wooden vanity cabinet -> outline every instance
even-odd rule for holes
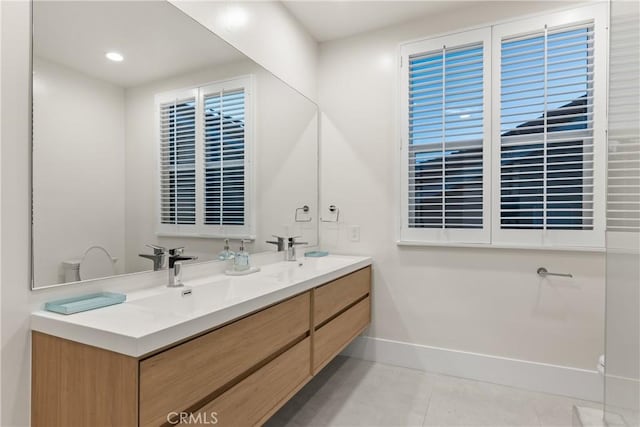
[[[310,292],[300,295],[244,318],[226,326],[155,355],[140,362],[140,426],[157,426],[165,422],[168,412],[194,409],[211,400],[210,396],[283,349],[309,335]]]
[[[319,287],[313,289],[313,371],[314,375],[331,360],[370,324],[370,305],[371,269],[370,267],[355,272]]]
[[[281,407],[323,367],[370,324],[370,302],[371,268],[367,267],[320,286],[202,334],[140,358],[135,358],[34,331],[32,335],[32,408],[31,425],[36,426],[119,426],[163,426],[175,424],[237,426],[261,425]]]

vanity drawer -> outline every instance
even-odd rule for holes
[[[313,357],[314,371],[314,375],[360,333],[370,322],[370,297],[368,296],[332,320],[315,331],[314,336]]]
[[[139,410],[141,426],[155,426],[167,423],[167,413],[188,410],[201,403],[214,392],[307,333],[310,327],[309,315],[310,309],[310,293],[307,292],[199,337],[165,351],[140,362],[140,403]]]
[[[371,282],[371,266],[360,270],[335,280],[314,290],[314,327],[322,323],[370,292]]]
[[[310,365],[310,339],[306,338],[302,341],[261,368],[211,402],[192,414],[191,420],[202,420],[215,418],[218,426],[250,426],[261,425],[278,409],[305,383],[311,378]]]

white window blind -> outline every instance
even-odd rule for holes
[[[205,142],[204,147],[205,175],[205,212],[205,224],[228,225],[237,225],[241,226],[245,224],[245,99],[244,88],[220,92],[204,95],[204,101],[205,119],[204,124]]]
[[[405,205],[405,212],[402,232],[404,240],[422,239],[453,242],[467,240],[479,243],[489,241],[486,212],[488,197],[488,169],[485,165],[489,140],[488,127],[485,123],[488,103],[488,87],[486,78],[489,71],[486,49],[489,39],[489,31],[481,30],[409,45],[403,47],[403,64],[406,59],[406,79],[403,91],[406,97],[403,103],[406,142],[403,147]]]
[[[162,235],[245,238],[255,238],[255,221],[253,217],[252,164],[251,158],[253,139],[253,77],[246,76],[200,86],[196,88],[165,93],[157,95],[159,134],[159,218],[157,232]]]
[[[606,38],[606,34],[597,34],[594,15],[583,9],[582,16],[557,14],[549,17],[496,27],[493,44],[497,67],[493,77],[499,96],[494,106],[495,137],[499,147],[495,154],[494,241],[528,245],[603,246],[602,220],[602,204],[604,165],[602,161],[604,122],[603,109],[595,104],[603,90],[602,82],[605,70],[601,49],[596,49],[596,37]],[[600,76],[600,83],[596,82],[597,72]]]
[[[160,192],[161,196],[160,214],[161,224],[195,224],[196,220],[196,99],[193,97],[160,104]]]
[[[593,229],[594,210],[593,153],[593,24],[587,24],[545,30],[524,36],[503,38],[501,52],[501,103],[500,216],[502,228],[526,228]]]

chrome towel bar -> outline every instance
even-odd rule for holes
[[[550,272],[544,267],[539,267],[537,270],[537,274],[542,277],[550,276],[554,276],[563,277],[573,278],[573,275],[569,273],[554,273]]]

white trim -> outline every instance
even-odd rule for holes
[[[588,370],[468,352],[427,346],[364,336],[360,336],[341,353],[347,356],[419,370],[482,381],[535,391],[560,395],[591,401],[603,402],[603,380],[596,370]]]
[[[638,408],[638,402],[640,402],[640,379],[620,376],[610,374],[606,374],[606,364],[605,367],[606,397],[608,406],[614,410],[618,408]]]
[[[406,40],[402,43],[411,43],[427,39],[445,36],[488,27],[516,22],[532,18],[543,17],[550,14],[576,10],[586,7],[592,7],[593,5],[604,4],[609,8],[609,1],[596,0],[586,4],[581,4],[565,6],[555,8],[521,15],[504,18],[493,22],[471,25],[452,31],[443,31],[416,38]]]
[[[488,243],[484,244],[464,243],[424,242],[420,241],[399,240],[395,242],[397,246],[418,247],[441,247],[464,248],[497,249],[533,250],[540,251],[568,251],[583,252],[604,253],[608,250],[604,247],[574,246],[529,246],[521,244],[498,244]]]

